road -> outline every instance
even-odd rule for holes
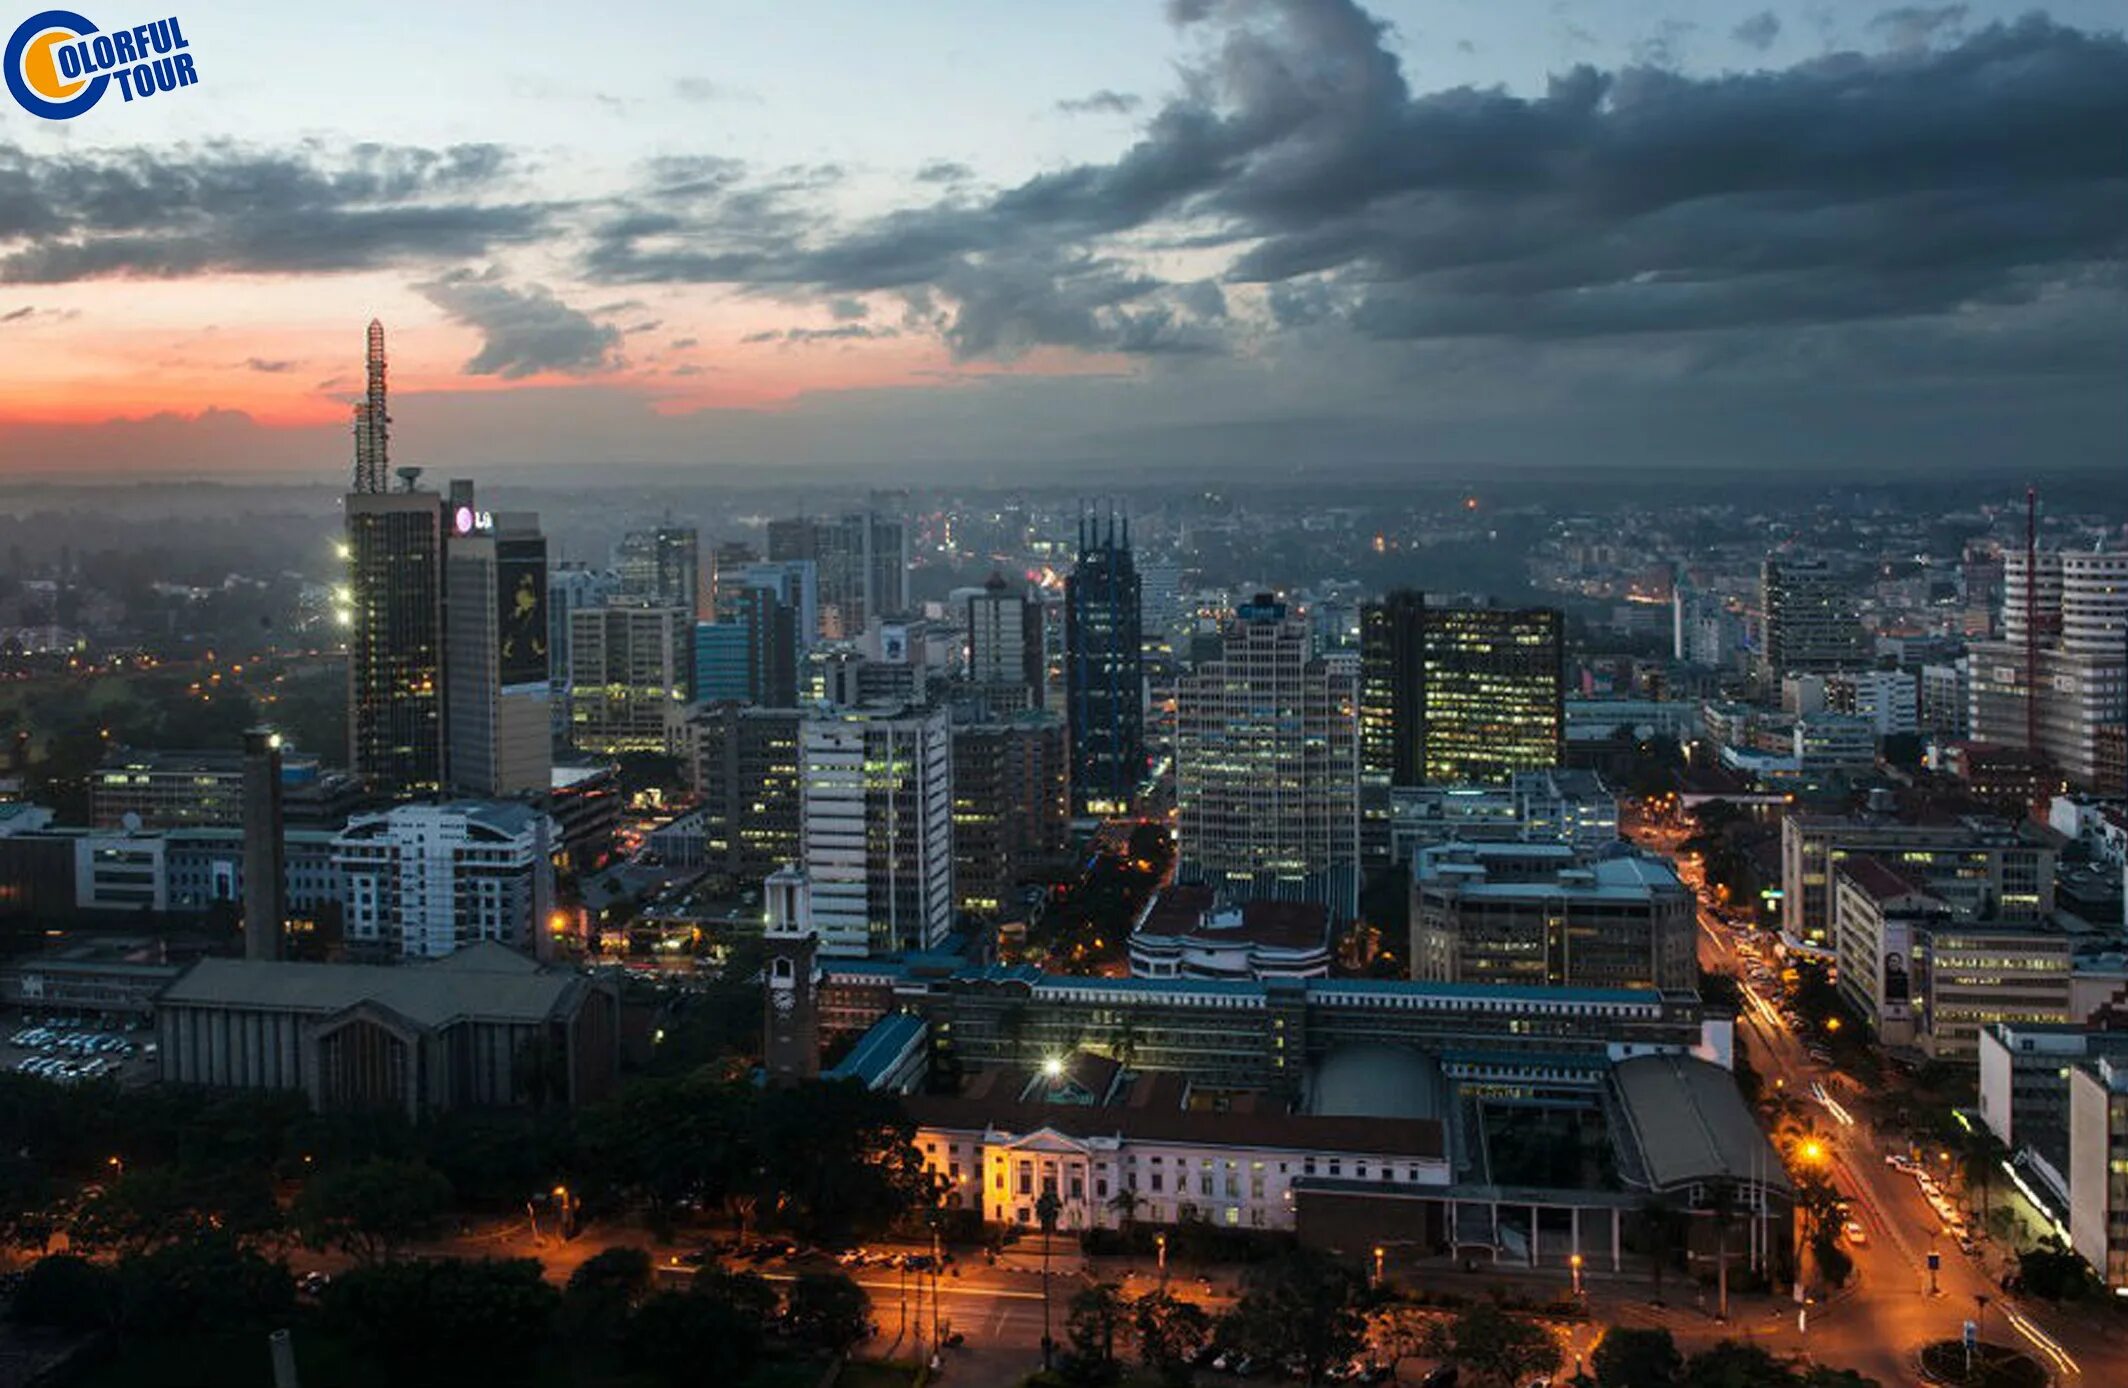
[[[2128,1350],[2088,1321],[2080,1324],[2056,1310],[2006,1296],[1988,1266],[2000,1269],[2009,1254],[1983,1239],[1971,1256],[1947,1233],[1913,1176],[1886,1163],[1886,1151],[1906,1151],[1906,1141],[1880,1135],[1854,1085],[1834,1069],[1814,1062],[1772,999],[1750,983],[1735,933],[1707,908],[1703,896],[1699,914],[1701,964],[1707,969],[1736,975],[1745,993],[1737,1034],[1767,1086],[1779,1085],[1811,1109],[1838,1187],[1851,1198],[1851,1218],[1863,1226],[1868,1242],[1848,1248],[1856,1267],[1848,1288],[1810,1309],[1804,1330],[1791,1321],[1767,1338],[1828,1364],[1860,1370],[1888,1385],[1915,1382],[1914,1355],[1929,1341],[1960,1336],[1966,1319],[1979,1319],[1983,1338],[2013,1345],[2035,1356],[2064,1384],[2128,1384]],[[1675,851],[1675,836],[1635,835],[1660,851]],[[1700,889],[1693,863],[1678,864],[1689,887]],[[1932,1253],[1940,1264],[1932,1280],[1928,1263]]]

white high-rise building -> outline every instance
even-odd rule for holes
[[[2007,553],[2002,627],[2007,639],[1972,645],[1970,737],[1978,741],[2025,748],[2035,732],[2039,750],[2080,786],[2099,787],[2101,730],[2128,721],[2128,553],[2102,551],[2042,552],[2038,557],[2037,605],[2028,623],[2024,554],[2014,549]],[[2037,639],[2028,649],[2027,625],[2036,625]]]
[[[551,906],[553,891],[552,846],[560,841],[558,829],[544,814],[518,801],[469,801],[401,805],[385,812],[356,816],[333,842],[333,860],[342,880],[346,940],[353,950],[371,955],[437,957],[482,940],[522,949],[533,947]]]
[[[802,835],[804,866],[810,881],[813,916],[824,955],[858,956],[930,948],[944,939],[954,922],[951,729],[946,711],[843,709],[806,719],[801,733]]]

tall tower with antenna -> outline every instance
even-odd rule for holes
[[[387,361],[382,320],[373,319],[367,329],[366,354],[367,381],[364,398],[353,407],[355,454],[351,491],[360,494],[385,493],[389,484],[389,417],[387,405]]]

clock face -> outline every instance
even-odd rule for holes
[[[789,1013],[795,1005],[795,994],[789,989],[778,989],[773,994],[773,1003],[778,1012]]]

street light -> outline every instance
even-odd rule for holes
[[[1167,1235],[1164,1231],[1156,1233],[1155,1240],[1160,1286],[1165,1289],[1167,1275]]]
[[[1583,1256],[1578,1251],[1570,1255],[1570,1267],[1572,1275],[1573,1293],[1576,1297],[1582,1296],[1584,1291],[1583,1284],[1583,1273],[1584,1261]]]
[[[1382,1245],[1378,1244],[1372,1248],[1373,1284],[1377,1288],[1382,1284],[1385,1250]]]

